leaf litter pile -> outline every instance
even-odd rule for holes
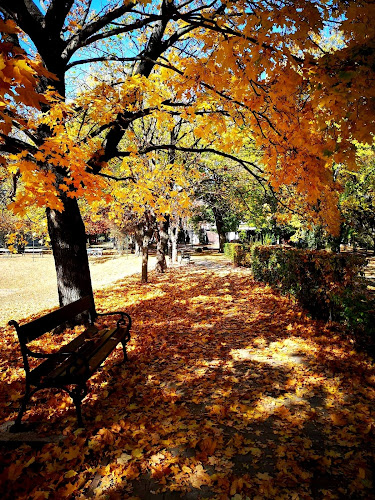
[[[353,349],[350,339],[344,336],[337,325],[328,326],[310,319],[291,300],[252,280],[248,269],[204,268],[189,266],[158,275],[152,274],[150,284],[140,285],[138,277],[130,277],[95,295],[98,312],[125,309],[133,318],[132,339],[128,346],[129,362],[122,365],[122,349],[118,348],[89,382],[89,394],[82,404],[86,429],[76,429],[74,405],[65,393],[43,391],[33,397],[24,420],[35,425],[39,436],[61,436],[61,440],[38,445],[2,445],[0,482],[3,497],[22,499],[65,498],[216,499],[286,499],[373,498],[375,369],[371,359]],[[12,329],[6,328],[1,331],[1,422],[14,419],[24,388],[24,376],[19,348]],[[61,342],[71,340],[80,329],[60,335],[46,335],[42,348],[48,352],[61,347]]]

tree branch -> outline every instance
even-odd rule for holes
[[[234,155],[220,151],[214,148],[209,147],[209,148],[181,147],[177,146],[173,144],[162,144],[160,145],[152,145],[138,151],[138,154],[141,155],[146,154],[153,151],[162,150],[173,150],[177,151],[204,154],[206,153],[215,154],[234,161],[241,164],[250,174],[257,178],[262,178],[261,176],[251,171],[249,167],[251,166],[259,171],[260,167],[254,163],[250,161],[239,158]],[[118,151],[116,155],[118,157],[127,157],[134,153],[128,152],[124,152]]]
[[[1,0],[0,7],[0,11],[7,15],[17,23],[17,25],[31,37],[37,47],[41,44],[43,39],[42,30],[44,26],[44,17],[33,1],[29,0]]]
[[[99,172],[94,175],[98,175],[102,177],[117,181],[127,181],[131,180],[132,182],[136,183],[136,179],[135,178],[131,176],[123,177],[117,177],[109,174],[101,173],[103,172]],[[87,171],[91,173],[94,173],[91,168],[86,168],[86,172]]]
[[[68,71],[69,70],[73,67],[78,65],[97,62],[110,61],[129,62],[133,62],[138,59],[140,58],[138,57],[124,57],[116,56],[112,55],[114,56],[104,56],[98,57],[79,60],[74,61],[70,63],[66,66],[66,70]]]
[[[13,120],[12,121],[12,125],[18,129],[20,131],[25,134],[28,138],[34,142],[34,144],[38,145],[42,144],[43,141],[42,141],[35,136],[28,130],[20,125],[17,121]]]
[[[68,40],[63,54],[63,58],[68,61],[75,51],[94,42],[111,36],[142,27],[143,26],[153,21],[150,20],[141,20],[136,22],[131,25],[127,25],[123,27],[105,32],[99,33],[106,26],[126,13],[131,12],[134,5],[131,1],[128,5],[124,5],[108,12],[95,21],[91,22]]]
[[[140,55],[141,57],[144,55],[148,58],[156,60],[164,51],[162,40],[167,26],[173,15],[176,11],[173,1],[163,0],[160,11],[160,19],[155,25],[144,50]],[[139,64],[134,69],[134,74],[142,75],[148,77],[150,74],[154,65],[145,59],[139,62]]]
[[[38,147],[32,145],[14,137],[10,136],[0,133],[0,137],[4,142],[0,146],[0,151],[12,154],[17,154],[24,150],[26,150],[32,154],[34,154],[38,151]]]
[[[52,34],[60,34],[64,24],[66,18],[74,3],[74,0],[51,0],[50,4],[44,18],[45,25],[45,29]]]

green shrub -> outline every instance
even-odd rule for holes
[[[251,246],[238,243],[225,243],[224,248],[224,254],[230,258],[235,266],[251,267]]]
[[[234,257],[236,249],[237,246],[241,246],[240,244],[236,243],[225,243],[224,246],[224,254],[234,262]]]
[[[311,313],[313,317],[325,319],[344,320],[350,325],[359,321],[366,322],[365,313],[366,306],[361,298],[364,294],[365,286],[359,275],[363,270],[366,264],[365,257],[351,254],[337,254],[328,252],[287,248],[283,247],[257,246],[252,249],[252,269],[254,278],[280,288],[283,293],[293,294],[300,304]]]

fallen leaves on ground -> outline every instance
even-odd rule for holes
[[[66,498],[158,498],[279,499],[373,498],[373,485],[375,369],[370,359],[354,350],[349,338],[345,338],[336,325],[328,326],[310,319],[286,297],[253,281],[248,270],[227,268],[209,269],[190,266],[160,275],[152,274],[150,284],[140,285],[137,277],[129,277],[112,288],[96,292],[97,311],[126,310],[133,317],[132,339],[128,347],[129,363],[121,365],[122,351],[118,348],[89,383],[90,391],[83,404],[86,429],[76,429],[74,408],[68,396],[53,392],[40,392],[32,401],[24,420],[36,423],[39,435],[62,434],[62,441],[37,447],[24,445],[12,449],[2,448],[0,485],[4,496],[21,499]],[[10,328],[1,331],[1,421],[13,419],[25,386],[19,347]],[[77,334],[70,330],[64,335],[47,335],[42,347],[50,351]]]

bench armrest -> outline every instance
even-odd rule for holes
[[[131,328],[132,323],[131,318],[129,314],[122,311],[112,311],[114,312],[101,313],[97,313],[96,312],[97,316],[116,315],[121,315],[121,320],[120,318],[117,322],[117,326],[118,328],[125,325],[127,323],[128,323],[127,329],[128,333]],[[127,318],[127,322],[126,319],[125,318]]]

